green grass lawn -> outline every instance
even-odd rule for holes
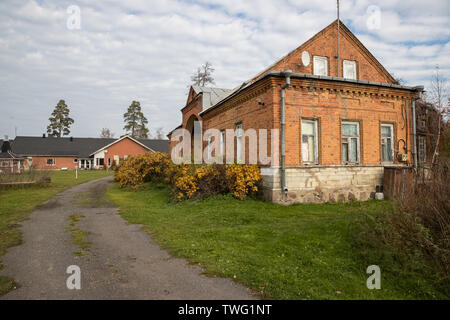
[[[122,216],[131,223],[144,224],[144,230],[152,234],[154,239],[171,252],[203,267],[210,276],[228,277],[249,287],[263,298],[288,299],[400,299],[449,298],[424,274],[411,273],[391,260],[383,260],[383,252],[375,252],[370,259],[352,241],[352,227],[365,213],[374,215],[390,203],[373,201],[342,204],[303,204],[284,206],[252,199],[240,201],[230,196],[216,196],[201,200],[193,200],[175,203],[171,200],[169,187],[161,184],[146,186],[138,191],[119,189],[116,184],[108,190],[107,195],[119,208]],[[366,268],[373,263],[381,267],[381,290],[369,290],[366,286]]]
[[[17,227],[18,223],[26,219],[29,213],[38,205],[46,201],[59,192],[72,186],[78,184],[94,179],[112,175],[112,171],[91,171],[78,171],[78,179],[75,179],[75,171],[59,171],[51,172],[51,183],[45,186],[37,186],[18,188],[0,189],[0,257],[3,255],[8,247],[20,244],[21,240],[21,232]],[[0,295],[4,294],[10,289],[13,284],[12,279],[0,276]]]

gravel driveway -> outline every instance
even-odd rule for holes
[[[21,245],[10,248],[2,260],[5,267],[0,273],[12,277],[18,285],[16,289],[0,298],[5,299],[255,299],[248,289],[228,279],[205,277],[202,273],[202,269],[188,264],[185,260],[173,257],[159,247],[139,225],[131,225],[121,218],[116,208],[107,201],[103,195],[112,178],[108,177],[75,186],[59,194],[32,212],[29,219],[22,223],[23,241]],[[67,289],[66,280],[71,275],[66,273],[67,268],[72,265],[79,266],[81,271],[81,289]]]

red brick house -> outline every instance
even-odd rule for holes
[[[46,137],[45,135],[41,137],[28,137],[20,136],[16,137],[12,143],[12,149],[15,154],[25,159],[25,168],[30,168],[51,170],[60,169],[99,169],[112,166],[113,162],[118,163],[129,156],[142,154],[148,152],[168,152],[169,144],[169,140],[147,139],[135,139],[127,135],[117,139],[111,138],[79,138],[75,137],[65,138],[60,138]]]
[[[384,166],[412,166],[417,158],[414,113],[415,102],[423,88],[400,85],[344,24],[340,22],[339,35],[339,52],[337,46],[338,25],[335,21],[297,48],[251,79],[232,90],[220,89],[216,102],[206,96],[206,92],[214,92],[213,88],[191,88],[186,105],[182,110],[182,123],[180,127],[191,131],[197,120],[203,133],[212,128],[221,130],[220,141],[228,144],[229,135],[222,135],[223,130],[232,129],[235,133],[233,139],[236,158],[241,157],[243,162],[249,162],[249,148],[245,133],[250,129],[255,129],[260,140],[260,128],[268,131],[268,151],[275,144],[279,157],[269,163],[260,164],[264,180],[264,194],[266,199],[277,202],[310,202],[343,201],[351,199],[365,200],[373,197],[377,184],[381,186]],[[214,137],[204,142],[208,145],[218,138]],[[171,141],[171,151],[178,141]],[[270,132],[280,132],[275,137]],[[173,131],[167,136],[172,137]]]
[[[125,160],[130,156],[143,154],[147,152],[167,152],[168,144],[168,140],[135,139],[129,136],[124,136],[95,151],[90,154],[94,160],[94,168],[99,168],[104,166],[111,167],[114,162],[117,166],[121,161]]]

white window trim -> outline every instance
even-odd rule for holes
[[[0,167],[10,167],[11,163],[10,165],[10,161],[4,160],[2,162],[1,160]]]
[[[316,120],[305,119],[301,119],[302,124],[304,122],[306,122],[313,123],[314,127],[314,161],[303,161],[303,156],[301,159],[303,164],[317,164],[319,163],[318,154],[318,121]],[[301,143],[303,143],[303,134],[301,131]]]
[[[55,158],[47,158],[46,161],[46,166],[55,166],[56,165],[56,161]],[[48,164],[48,160],[51,160],[49,159],[53,160],[52,163],[53,164]]]
[[[357,74],[357,64],[355,60],[343,60],[342,64],[342,68],[343,72],[342,74],[344,79],[350,79],[357,80],[358,75]],[[352,63],[354,66],[354,78],[348,77],[345,76],[346,63]]]
[[[313,56],[313,74],[316,75],[328,76],[328,58],[325,56]],[[325,74],[317,74],[316,61],[324,61],[325,63]]]
[[[394,125],[392,124],[382,123],[380,127],[380,135],[381,149],[383,144],[382,127],[390,127],[391,137],[391,150],[392,161],[382,159],[382,150],[380,150],[381,154],[381,159],[382,163],[390,164],[394,163],[395,159],[394,158]]]
[[[225,154],[225,130],[221,130],[220,133],[220,151],[222,158]]]
[[[212,137],[210,134],[207,138],[207,159],[210,160],[212,159]]]
[[[353,162],[349,161],[345,162],[343,161],[344,164],[360,164],[360,126],[359,122],[347,121],[342,121],[341,124],[341,142],[340,140],[341,148],[341,156],[342,154],[342,140],[346,138],[347,137],[347,142],[349,149],[350,147],[349,139],[352,138],[356,138],[357,140],[357,157],[356,162]],[[353,136],[349,136],[344,137],[342,134],[342,126],[346,124],[356,124],[357,126],[358,137]]]
[[[236,123],[236,162],[238,163],[242,163],[244,162],[243,155],[244,153],[242,139],[243,141],[243,134],[242,123],[238,123],[237,125]]]

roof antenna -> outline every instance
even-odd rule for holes
[[[337,77],[339,77],[340,71],[340,2],[341,1],[337,0],[337,58]]]

